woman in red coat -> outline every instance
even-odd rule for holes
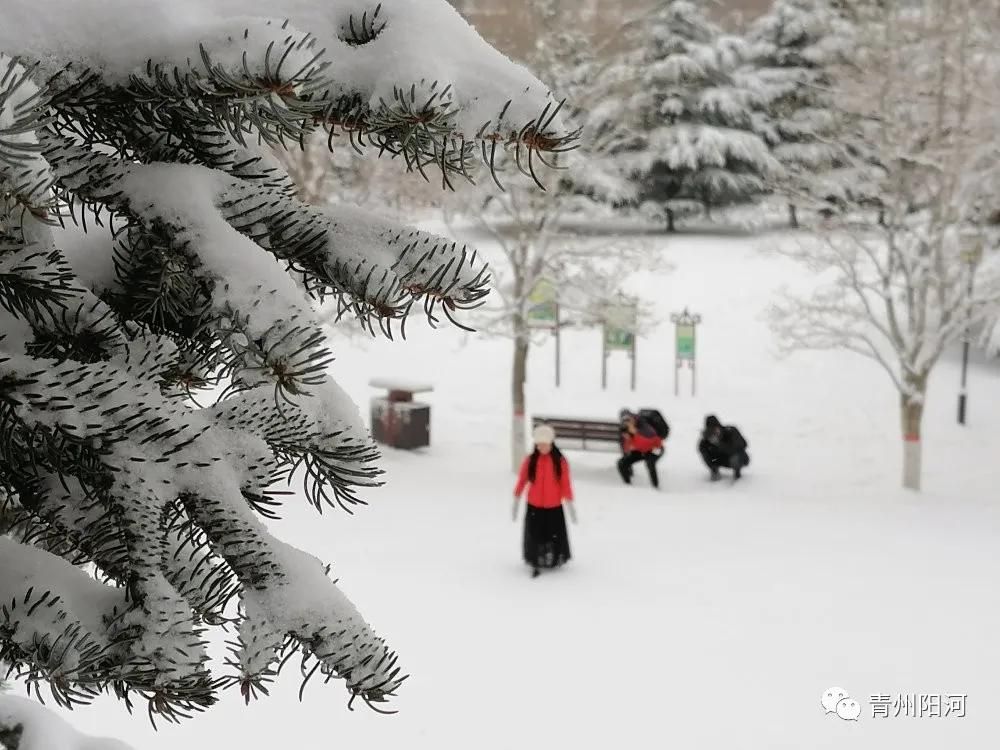
[[[538,577],[541,568],[556,568],[571,558],[563,506],[564,500],[572,521],[576,522],[569,465],[554,443],[554,430],[547,425],[540,425],[534,430],[533,437],[535,448],[523,461],[514,493],[513,517],[516,522],[519,499],[528,487],[523,542],[523,558],[532,568],[532,577]]]

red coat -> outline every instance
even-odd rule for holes
[[[637,432],[634,434],[626,434],[624,439],[623,450],[626,454],[634,450],[640,453],[649,453],[659,449],[663,446],[663,440],[657,435],[645,436]]]
[[[538,508],[552,508],[559,507],[563,500],[572,500],[573,496],[568,462],[565,457],[561,457],[561,477],[557,478],[555,474],[554,465],[551,454],[541,454],[538,459],[535,479],[528,488],[527,503]],[[522,463],[514,493],[516,497],[520,497],[529,481],[528,475],[531,456],[527,456]]]

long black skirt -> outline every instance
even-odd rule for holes
[[[528,504],[525,517],[523,543],[523,558],[526,563],[536,568],[552,568],[560,566],[569,560],[571,556],[565,516],[562,506],[549,509],[538,508]]]

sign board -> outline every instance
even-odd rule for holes
[[[624,350],[631,351],[633,346],[634,337],[634,333],[626,328],[614,327],[609,324],[605,328],[605,346],[608,351],[617,350]]]
[[[544,328],[554,328],[558,326],[558,307],[556,290],[552,283],[543,279],[537,283],[528,298],[527,321],[530,326]]]
[[[695,395],[695,381],[696,327],[701,321],[701,315],[690,313],[686,307],[681,313],[672,313],[670,319],[675,325],[675,395],[679,395],[679,372],[682,366],[682,362],[687,362],[692,376],[692,395]]]
[[[695,329],[694,325],[686,324],[678,324],[676,327],[676,355],[678,360],[695,360]]]
[[[606,351],[621,350],[632,351],[635,343],[635,330],[637,322],[637,307],[633,302],[608,308],[605,318],[604,328],[605,346]]]

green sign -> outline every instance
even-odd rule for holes
[[[527,318],[529,325],[540,327],[555,327],[558,323],[558,307],[555,287],[546,280],[541,280],[535,286],[528,298],[529,305],[527,312]]]
[[[680,324],[676,326],[676,348],[677,358],[681,360],[695,360],[695,327],[692,325]]]
[[[610,325],[606,325],[604,330],[605,332],[605,346],[608,351],[615,350],[632,350],[634,341],[634,333],[624,328],[614,327]]]
[[[637,308],[635,304],[625,304],[615,306],[607,310],[604,326],[605,346],[606,350],[626,350],[630,351],[634,348],[635,340],[635,330],[637,322]]]

